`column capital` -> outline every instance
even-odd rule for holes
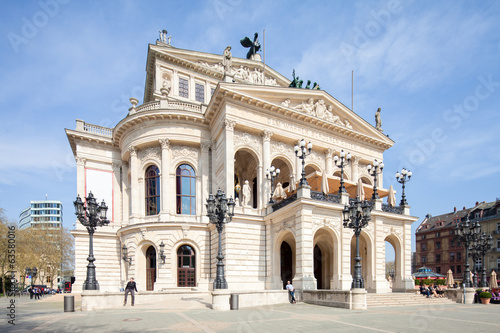
[[[357,165],[361,160],[362,159],[358,156],[352,156],[352,163]]]
[[[134,147],[132,146],[128,148],[129,151],[131,156],[136,157],[137,157],[137,149]]]
[[[332,148],[329,148],[325,150],[325,155],[328,159],[328,157],[331,158],[332,158],[332,156],[335,152],[336,151]]]
[[[232,131],[233,131],[236,124],[236,122],[232,120],[226,119],[225,118],[225,122],[224,124],[226,129]]]
[[[170,140],[165,138],[166,139],[159,139],[158,141],[160,144],[162,149],[170,149]]]
[[[267,130],[264,130],[261,134],[263,138],[265,141],[269,141],[272,136],[274,133],[272,131],[265,129]]]
[[[120,162],[114,162],[113,161],[112,166],[113,171],[120,171],[118,170],[122,167],[122,163]]]
[[[85,166],[86,162],[86,158],[76,156],[75,159],[75,160],[77,164],[78,165]]]
[[[211,143],[209,142],[207,143],[201,143],[201,151],[204,152],[208,152],[211,147]]]

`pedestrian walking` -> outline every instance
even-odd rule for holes
[[[296,302],[294,295],[294,288],[292,284],[291,285],[290,281],[287,281],[286,289],[287,289],[291,297],[291,303],[293,304],[297,303]]]

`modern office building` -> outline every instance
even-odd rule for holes
[[[63,220],[63,207],[61,201],[51,200],[43,200],[41,201],[31,201],[30,206],[21,212],[19,218],[19,229],[25,229],[31,227],[62,228]]]
[[[280,290],[289,279],[298,290],[319,289],[350,290],[356,249],[354,231],[343,226],[343,209],[361,193],[370,199],[376,187],[380,198],[374,199],[370,222],[360,233],[361,265],[366,289],[370,292],[386,292],[390,290],[385,271],[385,241],[393,245],[395,254],[395,272],[393,291],[413,288],[411,273],[411,225],[417,218],[410,215],[409,206],[395,207],[382,202],[390,193],[383,185],[383,171],[396,172],[396,166],[387,166],[378,172],[378,183],[374,181],[372,165],[384,160],[384,154],[394,143],[382,130],[362,118],[323,90],[301,88],[298,78],[292,81],[262,62],[258,54],[247,59],[232,57],[228,47],[223,55],[176,48],[163,40],[148,46],[143,104],[133,97],[128,114],[112,129],[76,120],[75,130],[65,130],[77,163],[77,194],[83,199],[91,191],[100,203],[103,198],[108,207],[109,225],[98,228],[93,237],[96,272],[101,291],[119,291],[130,277],[134,277],[140,290],[164,290],[194,288],[201,291],[211,290],[216,274],[218,232],[207,216],[206,201],[220,189],[230,197],[236,197],[235,216],[224,228],[222,240],[226,277],[229,289],[248,290]],[[80,290],[86,277],[89,237],[87,229],[78,222],[74,231],[76,291]],[[336,162],[342,151],[353,157],[343,169],[345,193],[338,195],[342,171]],[[265,173],[272,166],[280,169],[273,195],[277,203],[270,203],[271,183]],[[303,139],[314,146],[303,159],[298,158],[293,147]],[[304,174],[309,186],[298,184]],[[124,260],[122,251],[124,247],[128,250]]]

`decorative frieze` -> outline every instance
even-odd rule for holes
[[[246,132],[242,132],[236,131],[234,134],[233,140],[234,144],[235,147],[246,146],[252,147],[254,149],[260,154],[262,149],[262,143],[260,138],[256,136]]]
[[[239,68],[230,67],[229,70],[225,71],[222,62],[210,64],[204,61],[198,61],[198,64],[211,69],[221,72],[226,73],[238,80],[245,81],[249,83],[256,84],[262,84],[275,86],[279,86],[275,78],[266,76],[264,83],[263,74],[263,70],[259,68],[249,68],[245,66],[240,65]]]
[[[285,144],[286,143],[275,141],[271,141],[271,151],[274,153],[281,153],[286,155],[293,154],[294,150],[293,146]]]
[[[172,146],[172,154],[173,158],[182,157],[187,157],[195,159],[198,159],[198,155],[199,153],[197,148],[186,146]]]
[[[139,151],[138,156],[141,161],[144,161],[148,159],[160,159],[161,157],[161,149],[158,147],[150,147]]]
[[[285,220],[273,227],[275,234],[279,234],[282,231],[287,229],[291,231],[293,231],[295,226],[295,219],[293,218],[292,218]]]

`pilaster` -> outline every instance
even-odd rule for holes
[[[312,206],[302,204],[301,209],[296,214],[296,260],[296,273],[293,282],[295,288],[299,290],[317,290],[317,282],[314,276],[313,240],[313,236],[312,232],[313,228],[312,219]]]
[[[211,146],[210,142],[206,143],[201,143],[201,157],[199,163],[201,175],[201,194],[204,201],[209,195],[209,151]],[[207,214],[206,210],[206,206],[202,203],[201,216],[206,216]]]
[[[231,197],[234,192],[234,139],[234,128],[237,122],[227,119],[225,119],[225,155],[224,154],[225,162],[225,186],[224,191],[227,197]]]
[[[164,221],[168,220],[170,216],[170,210],[169,201],[175,199],[168,195],[169,175],[171,156],[170,143],[169,139],[158,139],[161,147],[161,201],[160,220]]]
[[[131,207],[131,219],[138,218],[139,216],[139,191],[138,168],[138,163],[137,150],[134,146],[129,148],[130,155],[130,159],[131,187],[131,193],[130,197]]]
[[[75,158],[77,165],[77,193],[82,199],[86,197],[85,188],[85,169],[86,159],[78,156]]]
[[[326,160],[325,170],[327,175],[330,176],[333,174],[333,159],[332,157],[335,151],[333,151],[335,150],[330,148],[325,151],[325,162]]]
[[[271,154],[270,149],[270,140],[273,134],[274,133],[268,130],[264,130],[262,133],[263,146],[262,167],[262,174],[261,178],[263,181],[258,183],[264,185],[261,188],[261,193],[260,197],[261,207],[266,207],[266,206],[271,195],[271,188],[270,184],[265,177],[265,173],[271,166],[272,161],[270,155]]]

